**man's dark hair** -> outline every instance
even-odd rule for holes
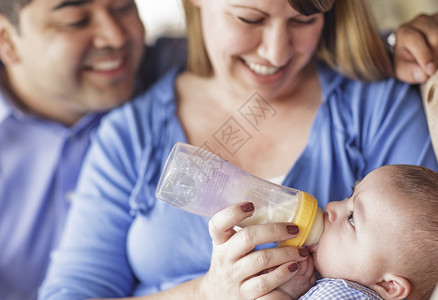
[[[29,4],[32,0],[0,0],[0,14],[1,14],[8,18],[11,23],[16,27],[18,28],[19,18],[19,12],[20,12],[22,8]]]

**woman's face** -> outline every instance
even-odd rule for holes
[[[223,83],[225,88],[235,89],[248,95],[257,90],[269,99],[287,96],[291,92],[300,74],[309,63],[319,42],[324,22],[323,14],[317,14],[310,16],[301,15],[290,6],[286,0],[193,0],[201,11],[201,19],[205,44],[213,67],[215,76]]]

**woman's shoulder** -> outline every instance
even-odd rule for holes
[[[180,132],[176,130],[178,123],[176,113],[176,95],[174,87],[175,79],[180,71],[176,68],[167,73],[148,90],[138,95],[134,99],[111,111],[102,119],[94,138],[99,140],[99,144],[103,147],[107,147],[115,151],[128,152],[136,156],[147,150],[157,147],[161,140],[162,135],[166,132]]]
[[[348,86],[356,86],[368,89],[376,88],[377,87],[401,89],[405,89],[410,87],[410,84],[400,81],[394,78],[389,78],[381,80],[375,81],[363,81],[356,79],[348,77],[326,63],[321,61],[317,61],[317,65],[318,71],[323,88],[328,88],[332,90],[336,88],[344,88]]]
[[[357,106],[362,110],[367,107],[373,108],[378,107],[385,107],[389,105],[414,105],[421,106],[421,99],[419,91],[417,87],[400,81],[394,78],[389,78],[384,80],[369,82],[350,78],[342,74],[324,63],[318,62],[318,70],[323,92],[324,100],[333,102],[332,105],[337,105],[343,107]]]
[[[173,107],[176,106],[176,92],[174,87],[176,78],[180,71],[180,68],[174,67],[164,75],[147,90],[139,94],[119,107],[114,109],[106,115],[102,122],[125,122],[129,120],[137,122],[141,122],[148,119],[145,115],[155,115],[160,114],[160,110],[169,109],[169,106]]]
[[[427,127],[424,114],[423,106],[418,88],[394,79],[389,79],[373,82],[365,82],[349,78],[345,76],[325,65],[319,67],[320,80],[322,85],[323,97],[323,103],[320,114],[321,118],[328,121],[335,128],[351,137],[359,138],[362,140],[371,140],[382,130],[391,130],[402,126],[411,121],[416,123],[418,128]]]

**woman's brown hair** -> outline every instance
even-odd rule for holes
[[[341,73],[351,78],[367,81],[375,81],[393,76],[392,64],[382,41],[366,0],[288,0],[290,5],[299,12],[305,15],[309,15],[317,13],[325,13],[325,22],[321,39],[317,51],[316,56]],[[187,24],[188,46],[189,55],[187,65],[189,71],[201,76],[211,76],[213,71],[205,47],[203,39],[199,8],[192,4],[190,0],[183,0]]]

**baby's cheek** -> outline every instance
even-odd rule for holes
[[[318,247],[316,251],[312,253],[315,268],[320,274],[325,273],[330,263],[330,256],[328,252],[327,254],[326,248],[324,244],[324,241],[320,240]]]

